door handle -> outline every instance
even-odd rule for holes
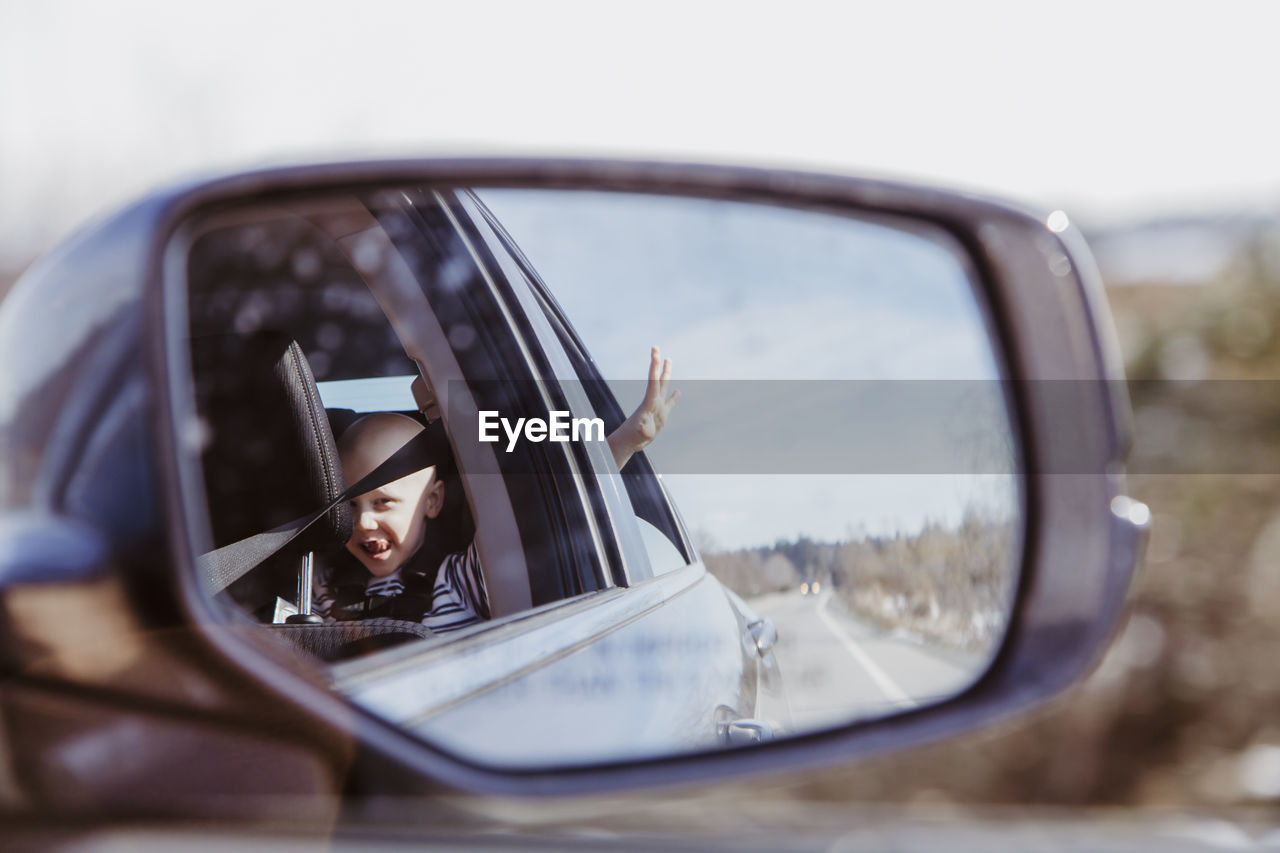
[[[773,731],[771,726],[766,722],[756,719],[745,718],[719,725],[720,734],[725,743],[732,745],[744,745],[764,742],[773,739]]]

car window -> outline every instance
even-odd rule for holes
[[[445,351],[460,374],[457,380],[487,391],[483,383],[493,376],[533,375],[528,358],[475,258],[463,250],[432,197],[356,200],[345,210],[261,209],[254,216],[206,223],[192,239],[188,256],[189,337],[196,379],[197,405],[206,433],[202,467],[210,511],[212,546],[219,549],[296,520],[325,505],[324,496],[305,488],[307,459],[291,466],[278,464],[290,427],[287,416],[263,403],[270,391],[247,391],[270,364],[249,364],[252,349],[296,344],[313,377],[328,429],[337,436],[365,412],[394,412],[426,422],[422,410],[434,411],[447,437],[451,413],[432,398],[431,378],[448,391],[447,371],[433,372],[432,360]],[[595,543],[580,541],[582,502],[551,447],[530,446],[499,460],[500,491],[512,510],[514,528],[503,532],[489,501],[470,493],[477,482],[492,494],[492,479],[462,467],[447,484],[449,519],[426,540],[451,553],[466,549],[479,521],[490,537],[480,536],[485,580],[500,618],[611,584]],[[224,595],[261,622],[278,621],[300,605],[297,547],[285,547],[230,584]],[[351,567],[335,509],[301,535],[321,586],[337,564],[355,578],[365,577]],[[506,399],[491,398],[488,403],[511,411],[543,402],[514,398],[508,385]],[[518,383],[517,394],[534,383]]]
[[[462,368],[474,408],[457,407],[448,387],[436,389],[451,397],[445,419],[468,424],[461,442],[473,442],[480,412],[488,412],[491,421],[547,420],[553,412],[583,412],[565,398],[575,390],[558,383],[550,361],[557,354],[541,347],[512,285],[458,208],[452,192],[410,188],[378,210],[397,251],[420,284]],[[615,544],[600,489],[582,475],[592,466],[584,456],[593,449],[588,443],[506,441],[494,456],[502,472],[527,550],[532,604],[539,605],[614,585],[623,556]],[[443,248],[440,254],[422,251],[422,243]]]

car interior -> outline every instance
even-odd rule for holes
[[[356,371],[417,372],[381,311],[369,311],[368,293],[352,268],[324,236],[287,217],[275,223],[302,239],[291,257],[268,257],[242,250],[236,269],[225,268],[227,242],[253,243],[242,227],[211,232],[193,244],[190,347],[197,407],[208,437],[200,459],[208,503],[212,549],[201,563],[206,589],[233,604],[233,618],[249,618],[300,650],[330,663],[415,639],[433,637],[431,630],[415,621],[381,618],[323,622],[310,611],[310,600],[299,592],[306,585],[363,582],[364,571],[344,549],[352,529],[347,490],[334,440],[363,413],[324,405],[301,339],[319,353],[328,377],[348,378]],[[434,524],[429,546],[443,555],[467,547],[476,529],[441,420],[430,421],[418,410],[401,410],[424,425],[425,440],[410,451],[409,471],[433,463],[445,484],[445,504]],[[317,259],[328,248],[323,270],[329,284],[310,283],[312,295],[297,286],[308,270],[296,257]],[[317,308],[341,314],[341,318],[315,317]],[[205,258],[221,258],[225,266],[205,262]]]

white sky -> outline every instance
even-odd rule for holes
[[[193,4],[114,0],[110,3],[0,0],[0,265],[24,263],[86,217],[120,204],[154,185],[199,171],[290,160],[394,154],[517,152],[642,155],[785,165],[943,181],[1101,218],[1238,203],[1273,207],[1280,192],[1280,125],[1274,111],[1280,4],[1264,2],[1036,2],[754,3],[446,2],[284,3],[259,0]]]

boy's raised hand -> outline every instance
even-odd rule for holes
[[[678,390],[668,393],[672,364],[670,359],[662,360],[659,348],[655,346],[652,350],[645,396],[639,406],[607,439],[619,469],[625,466],[633,454],[650,444],[662,430],[670,413],[681,395]]]

